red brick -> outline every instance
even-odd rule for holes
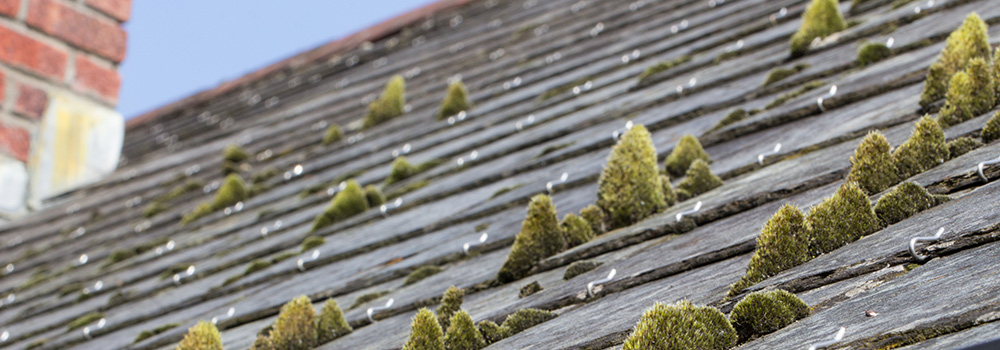
[[[1,15],[13,18],[17,15],[21,0],[0,0],[0,15]]]
[[[94,92],[111,101],[116,101],[119,93],[119,89],[121,81],[118,73],[116,70],[103,67],[93,62],[89,59],[81,55],[76,58],[76,76],[74,82],[74,88],[87,92]]]
[[[130,15],[131,0],[87,0],[86,3],[90,6],[118,20],[123,22],[128,20]]]
[[[48,97],[46,91],[27,85],[21,84],[19,87],[19,93],[14,107],[14,111],[31,118],[40,119],[48,103]]]
[[[5,100],[6,94],[5,85],[6,81],[5,76],[2,71],[1,73],[0,71],[0,105],[2,105]]]
[[[27,162],[28,157],[30,150],[30,134],[26,129],[14,126],[10,126],[0,123],[0,151],[6,153],[23,162]]]
[[[9,29],[0,25],[0,62],[6,63],[33,71],[47,77],[61,80],[65,72],[68,54],[60,49],[55,48],[22,34]]]
[[[95,17],[80,12],[59,1],[51,0],[32,0],[29,6],[27,20],[28,25],[65,41],[73,45],[118,63],[124,59],[126,44],[126,35],[124,30],[117,25],[103,21]]]

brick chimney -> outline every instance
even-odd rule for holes
[[[131,0],[0,0],[0,217],[11,217],[42,206],[45,200],[97,180],[117,167],[123,136],[124,120],[114,109],[119,94],[120,78],[117,70],[126,53],[126,34],[121,24],[129,18]]]

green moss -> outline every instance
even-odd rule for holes
[[[83,289],[83,285],[79,283],[72,283],[61,287],[58,294],[60,298],[72,294],[79,292]]]
[[[460,81],[456,80],[449,84],[446,96],[442,102],[438,116],[438,120],[442,120],[459,113],[459,112],[468,110],[471,106],[468,100],[468,93],[464,84]]]
[[[245,161],[251,157],[243,148],[235,145],[229,145],[224,149],[223,154],[223,159],[230,162],[235,163],[240,163]]]
[[[199,205],[195,210],[182,218],[181,223],[183,225],[191,222],[200,218],[249,198],[247,187],[242,177],[237,174],[229,174],[225,179],[216,194],[212,202]]]
[[[264,169],[251,175],[251,183],[256,184],[263,183],[279,175],[280,171],[276,168],[272,166],[269,166]]]
[[[305,252],[316,247],[322,246],[325,242],[325,239],[321,236],[308,236],[301,244],[301,252]]]
[[[67,324],[67,327],[70,331],[81,328],[95,322],[104,317],[103,313],[97,312],[92,312],[79,317]]]
[[[343,139],[343,132],[338,124],[333,124],[329,126],[324,134],[322,141],[322,145],[328,146]]]
[[[361,187],[355,180],[352,179],[347,181],[345,189],[337,193],[326,210],[315,218],[313,223],[312,232],[332,224],[363,212],[369,209],[368,201]]]
[[[858,185],[852,182],[848,182],[839,188],[835,194],[812,208],[807,217],[807,222],[810,226],[811,232],[809,243],[811,255],[816,256],[829,252],[869,234],[879,230],[881,226],[868,198]]]
[[[604,223],[606,220],[604,212],[600,208],[593,204],[590,204],[580,210],[580,217],[587,221],[591,225],[592,231],[596,236],[605,232]]]
[[[445,349],[450,350],[478,350],[483,348],[487,345],[482,335],[475,326],[471,317],[466,311],[462,310],[454,314],[450,320],[450,326],[446,327],[445,340]]]
[[[546,146],[535,158],[540,158],[544,156],[565,148],[574,145],[575,141],[569,142]]]
[[[723,185],[723,180],[711,172],[708,163],[701,159],[696,159],[687,171],[685,178],[678,184],[678,199],[683,200],[702,194]]]
[[[947,141],[947,145],[949,152],[949,157],[953,159],[958,157],[975,149],[982,146],[984,144],[976,139],[969,137],[961,137],[948,142]]]
[[[984,142],[989,143],[996,140],[1000,139],[1000,110],[994,114],[984,126],[981,132],[981,136]]]
[[[587,76],[573,81],[557,86],[546,91],[539,96],[539,101],[545,101],[554,97],[558,96],[571,90],[575,87],[582,85],[589,81],[593,80],[595,78]]]
[[[490,198],[495,198],[499,196],[524,186],[524,184],[516,184],[518,185],[508,186],[500,189],[494,192]]]
[[[791,68],[775,68],[771,70],[765,80],[762,86],[766,87],[777,82],[781,81],[798,73],[810,67],[809,63],[800,63]]]
[[[278,316],[271,329],[268,338],[274,350],[310,350],[316,343],[317,339],[316,318],[315,310],[308,296],[302,295],[283,305]]]
[[[946,96],[946,103],[939,113],[938,122],[944,127],[957,124],[976,117],[991,110],[996,105],[996,84],[993,79],[989,63],[981,57],[975,57],[970,60],[966,69],[952,76]]]
[[[865,138],[859,144],[850,160],[852,165],[847,180],[856,183],[869,194],[875,194],[899,182],[899,175],[894,159],[890,153],[891,147],[887,139],[878,130],[869,132]]]
[[[825,85],[825,81],[813,80],[802,85],[799,89],[780,95],[767,105],[765,106],[765,110],[767,110],[775,108],[785,104],[788,101],[795,98],[800,96],[810,91],[821,87]]]
[[[215,325],[205,321],[200,321],[190,328],[185,336],[177,346],[176,350],[224,350],[221,335]]]
[[[600,262],[594,261],[575,261],[569,265],[566,269],[564,273],[563,280],[568,280],[573,278],[579,275],[595,269],[604,263]]]
[[[698,139],[692,135],[684,135],[665,160],[665,169],[668,174],[675,177],[680,177],[684,175],[694,162],[696,160],[700,159],[706,162],[712,161],[709,156],[704,150]]]
[[[757,247],[748,265],[746,274],[737,282],[731,286],[728,296],[735,296],[744,289],[777,274],[786,269],[802,264],[810,259],[809,250],[809,241],[810,233],[804,216],[799,209],[787,203],[766,222],[760,235],[757,239]]]
[[[562,220],[559,225],[565,236],[565,239],[568,247],[576,246],[588,242],[595,236],[589,223],[584,219],[574,214],[568,213]]]
[[[892,55],[892,51],[889,47],[882,43],[865,43],[858,51],[857,59],[859,66],[865,66],[886,59]]]
[[[421,188],[425,187],[431,183],[427,180],[422,180],[420,181],[416,181],[405,184],[404,186],[393,189],[385,194],[386,198],[392,199],[417,190]]]
[[[479,223],[481,224],[477,224],[474,228],[474,231],[478,233],[478,232],[482,232],[486,230],[490,227],[490,223]]]
[[[730,112],[711,129],[708,131],[713,131],[721,129],[729,125],[736,123],[745,119],[750,116],[745,109],[740,108]]]
[[[28,344],[25,348],[25,350],[30,350],[39,348],[45,345],[48,341],[48,339],[41,339],[32,342]]]
[[[931,195],[921,186],[912,182],[904,182],[894,188],[889,192],[880,198],[876,204],[874,210],[878,218],[883,225],[890,225],[903,220],[923,210],[928,209],[937,204],[937,200]]]
[[[934,119],[928,116],[924,116],[915,124],[915,128],[910,138],[895,150],[893,154],[901,179],[905,179],[941,164],[949,157],[944,131]]]
[[[465,291],[464,290],[453,285],[446,290],[442,297],[440,306],[436,309],[437,319],[440,325],[445,329],[449,328],[452,317],[454,315],[461,310],[461,304],[462,304]]]
[[[490,344],[497,342],[505,338],[506,336],[503,328],[495,323],[488,320],[484,320],[477,323],[477,327],[486,342]]]
[[[354,309],[364,304],[382,297],[390,293],[390,291],[380,291],[376,292],[368,293],[358,296],[349,309]]]
[[[669,176],[665,175],[660,176],[661,183],[661,187],[664,197],[665,202],[668,207],[674,205],[677,201],[678,197],[675,191],[672,186]]]
[[[163,325],[155,328],[151,330],[144,330],[138,334],[133,343],[138,343],[144,340],[154,336],[162,333],[166,331],[180,326],[180,323],[168,323],[170,324]]]
[[[418,311],[412,322],[410,335],[402,348],[404,350],[443,350],[445,349],[443,332],[434,315],[430,310],[423,308]]]
[[[144,253],[151,250],[155,249],[155,247],[165,244],[169,241],[169,238],[165,237],[151,240],[136,246],[116,250],[111,253],[104,265],[107,266],[126,260]]]
[[[614,148],[600,177],[597,204],[605,214],[607,230],[627,226],[659,211],[666,207],[656,163],[656,151],[648,131],[643,125],[636,125],[628,131]]]
[[[998,47],[993,55],[992,69],[993,79],[996,89],[996,93],[995,98],[998,103],[1000,103],[1000,47]]]
[[[379,188],[373,185],[368,185],[364,187],[366,199],[370,207],[376,207],[380,206],[386,202],[386,198]]]
[[[721,312],[712,307],[698,307],[685,300],[681,300],[674,304],[668,305],[657,302],[654,306],[644,312],[631,334],[625,341],[622,350],[671,349],[689,349],[722,350],[734,347],[737,343],[737,335],[731,324]]]
[[[410,163],[405,156],[398,156],[392,163],[390,174],[386,179],[386,184],[389,185],[405,179],[417,174],[417,168]]]
[[[260,271],[269,267],[275,264],[270,260],[259,259],[255,259],[249,263],[245,269],[243,274],[248,275]]]
[[[329,188],[337,186],[342,182],[359,177],[364,174],[364,170],[359,169],[355,169],[339,175],[331,181],[315,183],[309,186],[301,192],[300,191],[299,198],[304,198],[316,193],[325,191]]]
[[[353,330],[345,318],[342,311],[336,301],[331,298],[326,301],[322,308],[316,324],[318,344],[325,343],[337,338],[351,333]]]
[[[555,318],[557,315],[549,311],[531,308],[525,308],[507,316],[507,317],[501,326],[509,337],[510,336],[521,332],[529,328]]]
[[[735,305],[729,317],[733,327],[739,336],[740,342],[745,342],[755,337],[771,333],[780,329],[799,319],[809,316],[810,310],[808,305],[795,295],[783,290],[774,290],[772,291],[751,293]]]
[[[989,57],[991,48],[989,42],[987,24],[974,12],[967,16],[961,27],[952,32],[946,42],[946,46],[934,64],[930,68],[921,99],[920,103],[924,110],[928,110],[934,102],[944,97],[948,88],[953,75],[960,71],[965,69],[970,60],[977,57],[985,59]]]
[[[169,206],[159,201],[156,201],[149,204],[145,209],[143,213],[143,217],[150,218],[162,213],[167,211],[171,208]]]
[[[670,69],[679,65],[687,62],[691,60],[691,57],[685,55],[669,61],[662,61],[655,64],[651,66],[646,69],[638,76],[638,80],[640,84],[649,78],[659,73]]]
[[[821,38],[840,31],[847,28],[847,24],[841,14],[836,0],[813,0],[803,14],[802,24],[798,31],[792,36],[791,43],[791,55],[794,57],[802,56],[807,52],[814,39]]]
[[[543,290],[543,289],[538,281],[534,281],[521,287],[519,291],[519,298],[523,298],[534,294]]]
[[[566,245],[565,238],[559,227],[556,210],[549,196],[541,194],[532,197],[521,230],[517,235],[511,251],[499,272],[497,277],[500,282],[505,283],[513,281],[525,276],[538,261],[562,251]]]
[[[443,270],[441,267],[433,265],[426,265],[418,268],[410,273],[406,278],[404,282],[404,286],[413,284],[433,275],[442,272]]]
[[[400,116],[404,113],[405,99],[405,81],[402,76],[396,75],[391,78],[387,84],[380,97],[369,105],[367,114],[364,119],[363,124],[363,128],[370,128],[376,125]]]

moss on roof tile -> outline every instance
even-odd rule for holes
[[[783,290],[775,290],[771,291],[751,293],[737,303],[728,317],[739,336],[740,342],[745,342],[755,337],[771,333],[780,329],[799,319],[809,316],[810,310],[808,305],[795,295]]]
[[[822,38],[847,28],[847,24],[841,14],[836,0],[813,0],[803,14],[801,28],[792,36],[791,43],[791,56],[796,57],[806,54],[813,40],[817,38]]]
[[[367,129],[402,115],[404,113],[405,101],[405,81],[402,76],[396,75],[389,80],[379,98],[369,104],[367,113],[363,122],[363,127]]]
[[[701,159],[696,159],[687,171],[684,179],[678,185],[677,190],[679,199],[684,200],[701,194],[723,185],[723,180],[714,174],[711,170],[707,162]]]
[[[541,194],[532,197],[521,230],[517,235],[510,253],[497,275],[498,280],[504,283],[511,282],[525,276],[528,272],[538,261],[555,254],[565,249],[566,244],[564,235],[559,227],[556,209],[548,195]]]
[[[643,125],[636,125],[624,134],[618,144],[614,146],[600,177],[597,204],[606,215],[606,227],[610,229],[627,226],[640,220],[665,208],[666,204],[662,191],[662,187],[657,168],[657,154],[649,132]]]
[[[757,247],[748,265],[746,273],[740,280],[731,286],[728,296],[734,296],[738,294],[744,289],[777,274],[786,269],[802,264],[810,259],[809,248],[810,231],[806,221],[805,217],[799,209],[789,204],[784,204],[765,224],[760,235],[757,239]]]
[[[958,124],[964,121],[972,119],[991,110],[996,104],[996,84],[993,80],[990,64],[980,56],[970,59],[965,70],[958,72],[951,78],[946,96],[946,103],[939,113],[938,121],[942,127]]]
[[[658,302],[644,312],[631,334],[625,341],[622,350],[673,349],[689,349],[720,350],[729,349],[737,344],[737,334],[724,314],[712,307],[697,307],[684,299],[674,304],[663,304]]]
[[[961,137],[948,142],[947,141],[947,145],[949,152],[949,157],[953,159],[971,151],[983,145],[984,144],[980,141],[971,137]]]
[[[899,182],[899,175],[894,159],[890,153],[891,147],[888,141],[878,130],[869,132],[859,144],[850,160],[852,165],[847,178],[848,181],[857,183],[868,194],[878,193],[887,188]]]
[[[935,119],[928,116],[924,116],[916,122],[914,130],[909,139],[896,149],[893,154],[901,179],[905,179],[939,165],[949,158],[948,150],[945,140],[945,135],[943,130]]]
[[[445,97],[441,105],[437,118],[441,120],[459,113],[459,112],[468,110],[471,106],[468,100],[468,93],[466,87],[459,79],[450,83]]]
[[[874,210],[878,218],[883,225],[890,225],[903,220],[919,212],[930,208],[937,204],[941,199],[935,197],[930,194],[921,186],[912,182],[904,182],[894,188],[879,199],[874,208]]]
[[[563,280],[568,280],[573,278],[579,275],[595,269],[604,263],[596,261],[575,261],[568,266],[565,271],[563,276]]]
[[[860,66],[866,66],[888,58],[892,55],[892,51],[889,47],[882,43],[865,43],[859,50],[857,56],[857,61]]]
[[[974,12],[968,15],[961,26],[949,35],[945,46],[937,60],[931,67],[921,97],[920,104],[925,110],[929,109],[932,103],[944,97],[954,74],[965,68],[970,60],[977,57],[985,59],[989,57],[991,49],[988,36],[988,29],[986,23]]]
[[[514,335],[532,327],[555,318],[557,315],[550,311],[532,308],[520,309],[514,313],[507,316],[501,327],[508,336]]]
[[[322,228],[363,212],[369,209],[368,201],[360,185],[353,179],[347,181],[345,188],[337,193],[326,210],[314,219],[311,231],[315,231]]]
[[[268,338],[274,350],[310,350],[317,342],[316,317],[315,310],[309,298],[303,295],[290,301],[281,307],[280,312],[271,329]]]
[[[405,350],[445,350],[444,338],[444,334],[433,313],[426,308],[421,308],[414,317],[411,326],[411,331],[407,340],[402,349]]]
[[[881,226],[869,200],[867,196],[856,183],[848,182],[839,188],[835,194],[812,208],[807,216],[807,222],[810,227],[810,253],[815,256],[829,252],[869,234],[879,230]]]
[[[342,311],[336,301],[331,298],[326,301],[322,308],[316,324],[317,334],[317,339],[318,343],[325,343],[337,338],[351,333],[353,329],[349,324],[345,318]]]
[[[710,163],[710,157],[704,150],[698,139],[692,135],[689,134],[682,137],[666,159],[664,167],[667,173],[672,176],[677,177],[684,176],[694,161],[700,159]]]
[[[487,345],[480,331],[476,328],[470,315],[465,310],[461,310],[451,317],[450,321],[445,334],[445,350],[478,350],[483,348]]]
[[[452,317],[456,313],[460,311],[464,296],[465,290],[452,285],[445,292],[442,297],[440,305],[436,310],[438,321],[444,330],[445,329],[449,328]]]
[[[441,272],[444,270],[440,266],[432,265],[425,265],[427,266],[422,266],[413,271],[408,275],[404,281],[404,286],[413,284],[418,282],[426,278]]]
[[[591,225],[584,219],[572,213],[568,213],[562,220],[559,225],[565,236],[567,247],[573,247],[590,241],[594,236]]]
[[[328,146],[336,142],[340,141],[343,137],[343,132],[338,124],[331,124],[327,129],[323,136],[322,143],[324,146]]]
[[[988,120],[981,131],[981,136],[984,142],[989,143],[996,140],[1000,139],[1000,111],[998,111]]]
[[[184,337],[177,346],[176,350],[224,350],[221,335],[217,328],[211,323],[202,320],[190,328]]]

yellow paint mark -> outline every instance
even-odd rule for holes
[[[72,108],[72,104],[66,103],[56,103],[54,126],[54,139],[52,164],[53,168],[51,182],[52,188],[60,188],[78,181],[86,170],[86,162],[88,142],[86,138],[97,124],[97,120],[76,108]]]

